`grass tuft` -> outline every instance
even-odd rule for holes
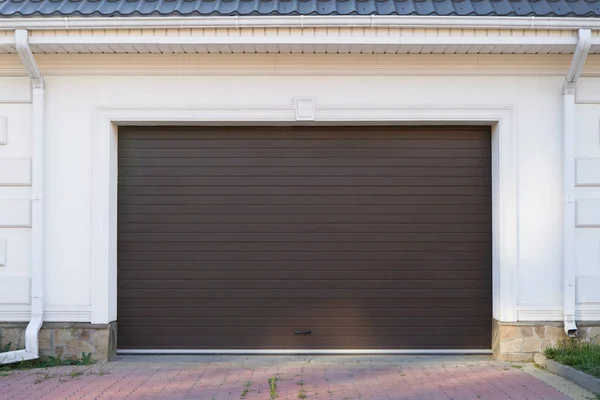
[[[0,372],[10,371],[11,370],[22,370],[60,366],[67,366],[72,365],[74,366],[89,365],[93,363],[91,353],[82,353],[82,358],[64,358],[51,356],[33,360],[28,360],[10,364],[0,365]]]
[[[576,339],[568,339],[558,343],[555,347],[550,347],[544,350],[544,354],[547,358],[568,366],[572,367],[597,378],[600,378],[600,344],[579,341]]]

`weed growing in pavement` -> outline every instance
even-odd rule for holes
[[[246,396],[248,393],[253,383],[252,381],[247,381],[244,386],[244,390],[242,391],[241,396],[242,398]]]
[[[277,377],[272,377],[268,379],[270,394],[270,399],[272,400],[276,398],[277,396],[277,381],[280,379]]]
[[[301,380],[296,383],[300,386],[297,396],[300,399],[304,399],[308,396],[306,396],[306,392],[304,388],[304,382],[305,381]]]
[[[82,373],[84,372],[78,371],[72,371],[70,375],[71,375],[71,378],[76,378],[84,374]]]
[[[38,384],[43,382],[52,378],[52,375],[48,374],[49,373],[45,373],[43,374],[38,374],[38,376],[34,382],[34,384]]]

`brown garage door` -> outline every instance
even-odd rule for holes
[[[491,190],[490,129],[478,127],[219,127],[170,128],[128,127],[119,130],[118,296],[118,346],[122,349],[416,349],[491,348]]]

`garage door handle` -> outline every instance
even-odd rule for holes
[[[296,329],[294,333],[297,335],[308,335],[312,333],[313,332],[309,329],[304,330]]]

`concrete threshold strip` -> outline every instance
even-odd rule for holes
[[[117,355],[491,355],[493,350],[487,349],[408,349],[404,350],[386,349],[324,349],[317,350],[295,349],[271,349],[255,350],[233,349],[185,349],[181,350],[171,349],[117,349]]]
[[[596,378],[574,368],[564,365],[552,360],[548,359],[541,353],[536,353],[534,356],[534,363],[539,366],[576,384],[588,390],[597,395],[600,395],[600,379]]]

